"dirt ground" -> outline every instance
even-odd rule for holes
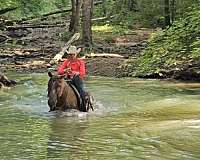
[[[87,73],[88,75],[97,76],[103,76],[114,77],[118,74],[118,70],[117,69],[124,60],[123,58],[95,58],[91,59],[87,59],[86,62],[86,67]]]
[[[118,73],[117,74],[118,70],[117,69],[124,60],[123,58],[87,58],[89,59],[84,59],[84,60],[86,64],[86,72],[88,76],[102,76],[115,77]],[[31,73],[32,72],[39,72],[39,73],[48,71],[48,68],[45,66],[48,64],[42,61],[36,61],[31,63],[23,65],[0,65],[1,67],[0,72],[5,73],[8,71],[27,72]],[[56,67],[58,66],[53,66]]]
[[[15,38],[16,44],[18,44],[14,47],[9,47],[9,44],[3,45],[1,43],[0,54],[0,72],[4,73],[10,70],[21,72],[48,72],[47,65],[50,61],[61,49],[65,42],[60,41],[58,36],[58,32],[60,33],[66,30],[66,28],[60,29],[58,31],[54,30],[37,29],[29,30],[28,34],[24,36]],[[125,58],[111,57],[101,57],[85,58],[87,74],[94,76],[104,76],[115,77],[118,73],[118,68],[121,63],[126,59],[130,57],[137,56],[145,47],[145,42],[149,37],[154,30],[145,28],[141,28],[139,29],[135,29],[131,34],[119,36],[113,38],[112,43],[107,43],[103,38],[100,42],[98,38],[94,37],[94,41],[98,42],[98,47],[93,51],[98,54],[104,53],[109,54],[117,54],[122,56]],[[20,34],[20,31],[16,31],[17,34]]]

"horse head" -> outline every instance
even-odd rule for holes
[[[50,108],[50,111],[56,110],[57,106],[57,104],[63,93],[65,83],[63,77],[64,79],[64,75],[61,75],[53,74],[50,72],[48,72],[48,75],[50,78],[48,82],[48,104]]]

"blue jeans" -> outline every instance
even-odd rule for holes
[[[72,84],[75,86],[79,93],[82,99],[84,98],[85,94],[84,84],[82,79],[77,75],[73,76],[74,77],[70,80],[72,80],[71,83]]]

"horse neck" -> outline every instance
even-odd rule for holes
[[[63,91],[63,93],[61,93],[67,95],[70,89],[71,89],[70,85],[66,82],[65,81],[63,78],[62,82],[61,87]]]

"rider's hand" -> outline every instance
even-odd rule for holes
[[[71,68],[67,68],[63,71],[66,73],[71,71]]]

